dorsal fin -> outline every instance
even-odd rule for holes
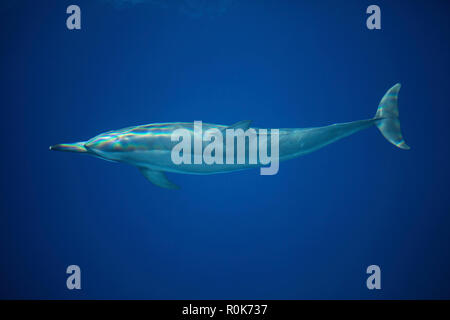
[[[240,121],[221,130],[221,131],[225,131],[227,129],[241,129],[245,131],[250,127],[252,121],[250,120],[242,120],[244,121]]]
[[[142,173],[147,180],[156,185],[163,188],[170,189],[178,189],[181,188],[177,185],[168,180],[164,172],[150,169],[143,167],[139,167],[140,172]]]

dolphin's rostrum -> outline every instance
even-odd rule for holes
[[[135,126],[103,133],[87,141],[64,144],[58,144],[50,147],[50,150],[72,152],[89,154],[106,160],[127,163],[137,167],[148,180],[158,186],[170,189],[179,188],[167,179],[164,172],[172,172],[188,174],[213,174],[263,166],[262,163],[251,164],[247,161],[243,164],[217,164],[198,164],[190,163],[176,164],[172,161],[171,153],[177,142],[170,138],[176,129],[186,129],[194,136],[194,123],[175,122],[173,123],[163,123]],[[304,155],[366,128],[376,125],[386,139],[396,146],[402,149],[409,149],[402,136],[398,111],[398,95],[401,85],[397,83],[384,95],[374,117],[370,119],[311,128],[279,129],[279,160],[286,160]],[[222,131],[229,128],[247,130],[250,126],[250,121],[242,121],[232,126],[228,126],[212,124],[202,124],[205,130],[214,128]]]

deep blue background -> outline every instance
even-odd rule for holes
[[[449,1],[377,1],[382,13],[382,31],[368,31],[365,25],[367,7],[373,1],[209,1],[206,7],[194,0],[189,11],[182,0],[171,0],[167,8],[150,0],[133,5],[115,5],[107,1],[22,1],[4,2],[0,13],[1,43],[1,152],[0,298],[18,298],[273,299],[376,298],[450,298],[449,96]],[[260,176],[258,170],[208,176],[169,175],[182,189],[178,191],[164,190],[151,185],[134,168],[81,155],[49,152],[50,144],[83,140],[107,130],[145,123],[200,120],[224,125],[251,118],[255,126],[272,128],[317,126],[372,117],[385,90],[401,81],[400,114],[404,135],[412,150],[404,151],[391,146],[374,128],[364,131],[307,156],[282,163],[278,176]],[[72,263],[82,268],[82,291],[67,291],[65,268]],[[82,31],[68,31],[65,25],[67,5],[78,4],[82,11]],[[382,267],[382,291],[369,291],[366,287],[366,268],[373,263]]]

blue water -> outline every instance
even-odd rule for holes
[[[450,298],[450,285],[449,109],[449,1],[376,1],[381,8],[382,30],[367,30],[365,10],[372,1],[181,1],[111,1],[2,1],[0,14],[1,54],[1,146],[0,298],[249,299],[305,299]],[[402,82],[399,104],[403,133],[412,150],[406,151],[391,146],[374,127],[306,156],[281,163],[278,175],[262,176],[255,170],[210,176],[168,175],[182,189],[177,191],[157,188],[144,179],[135,168],[76,154],[49,152],[50,144],[83,140],[105,131],[144,123],[199,120],[226,125],[251,118],[255,127],[272,128],[317,126],[372,117],[384,92],[397,82]],[[72,3],[82,7],[82,30],[70,32],[66,27],[66,7]],[[66,288],[66,268],[73,263],[82,269],[82,289],[70,291]],[[381,290],[366,289],[366,267],[372,264],[381,266]]]

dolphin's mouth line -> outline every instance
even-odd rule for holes
[[[75,143],[66,143],[53,145],[49,147],[50,150],[55,151],[73,152],[76,153],[88,153],[88,149],[85,147],[85,143],[83,142],[77,142]]]

